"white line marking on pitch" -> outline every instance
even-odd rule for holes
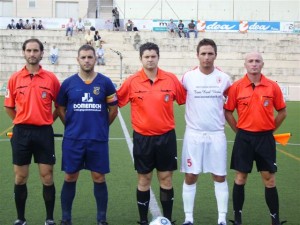
[[[129,150],[132,159],[133,161],[133,143],[131,139],[127,128],[123,118],[119,109],[118,117],[124,134]],[[154,194],[151,188],[150,189],[150,202],[149,209],[151,213],[153,218],[155,218],[162,215],[162,214],[159,207]]]

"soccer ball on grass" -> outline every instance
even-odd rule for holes
[[[171,225],[171,222],[165,217],[160,216],[151,221],[149,225]]]

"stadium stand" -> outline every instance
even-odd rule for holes
[[[215,64],[231,76],[233,80],[240,78],[245,72],[243,68],[244,58],[245,53],[255,50],[262,52],[265,62],[265,67],[263,72],[269,77],[284,86],[289,87],[288,100],[300,100],[299,94],[300,90],[300,41],[299,34],[278,33],[274,34],[256,33],[245,33],[203,32],[199,34],[197,39],[173,38],[169,37],[166,32],[139,31],[141,36],[142,43],[149,41],[157,43],[160,47],[161,55],[159,64],[161,68],[173,72],[179,76],[183,75],[185,72],[198,65],[195,50],[199,40],[205,37],[214,39],[218,46],[218,56]],[[21,68],[24,64],[21,48],[24,40],[35,37],[40,39],[45,44],[45,51],[44,60],[41,62],[44,68],[53,71],[58,77],[60,81],[71,75],[79,69],[76,61],[77,51],[80,45],[84,44],[84,40],[82,35],[75,35],[71,38],[66,38],[64,30],[24,30],[20,32],[17,30],[6,30],[0,33],[0,81],[1,85],[6,82],[11,74]],[[105,42],[103,45],[106,53],[106,66],[96,66],[96,70],[108,76],[118,85],[131,74],[140,68],[139,56],[139,52],[135,50],[133,46],[134,40],[134,32],[114,32],[101,30],[100,34]],[[52,65],[47,59],[49,55],[49,49],[54,43],[60,50],[60,61],[58,65]],[[120,51],[122,57],[115,53]]]

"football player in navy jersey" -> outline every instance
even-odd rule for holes
[[[66,172],[61,194],[62,220],[61,225],[68,225],[72,224],[71,209],[76,190],[76,183],[81,169],[86,169],[91,171],[91,175],[94,183],[94,194],[97,205],[97,225],[107,225],[106,216],[108,197],[108,193],[105,178],[105,174],[110,172],[109,163],[109,151],[108,146],[109,130],[109,126],[114,120],[118,113],[117,99],[115,87],[110,79],[102,74],[94,71],[94,67],[96,63],[96,58],[95,49],[89,45],[84,45],[79,48],[77,58],[80,68],[79,72],[66,79],[62,84],[59,94],[57,102],[59,106],[58,110],[60,118],[65,125],[65,129],[62,147],[62,170]]]

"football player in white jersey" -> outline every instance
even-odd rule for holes
[[[182,193],[185,216],[185,220],[183,225],[194,225],[194,220],[193,216],[194,202],[196,191],[196,183],[200,173],[211,173],[214,184],[218,210],[218,225],[226,225],[226,217],[228,206],[228,187],[226,178],[227,150],[227,144],[224,129],[225,123],[225,119],[223,107],[225,99],[225,93],[231,84],[231,80],[229,76],[215,67],[214,62],[217,56],[217,47],[214,41],[210,39],[202,39],[197,46],[197,57],[200,65],[184,74],[182,78],[182,83],[187,91],[186,107],[185,112],[186,128],[184,136],[183,144],[181,168],[181,172],[185,173],[185,179],[183,185],[183,193]]]

